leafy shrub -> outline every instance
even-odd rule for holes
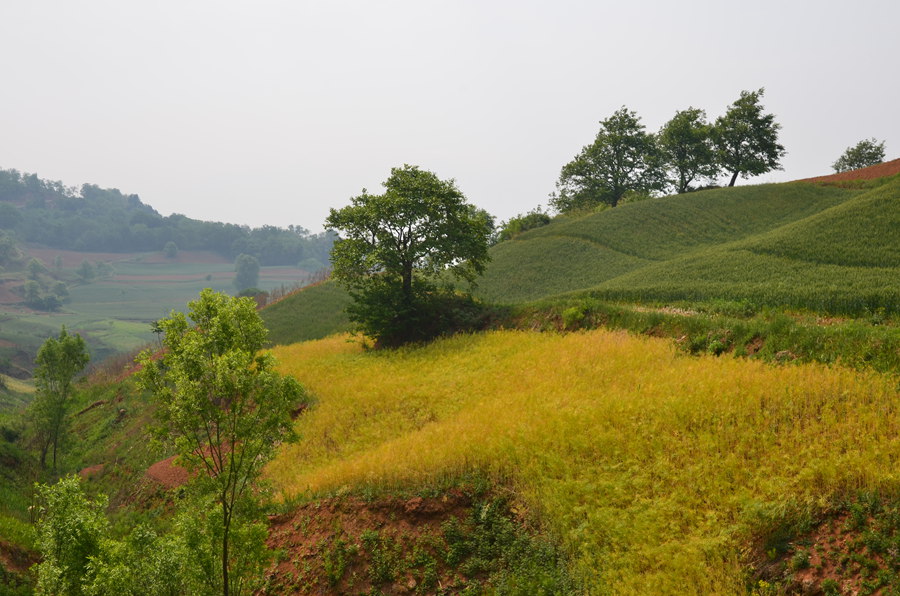
[[[542,211],[539,206],[525,214],[518,215],[505,222],[501,222],[499,231],[497,235],[497,241],[500,242],[510,240],[522,233],[529,230],[544,226],[550,223],[551,219],[550,215]]]

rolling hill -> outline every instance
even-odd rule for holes
[[[857,315],[876,312],[891,314],[900,309],[900,175],[900,159],[870,171],[893,175],[867,180],[869,169],[858,170],[862,179],[848,184],[846,174],[819,180],[716,189],[631,203],[583,217],[558,216],[549,225],[529,231],[491,248],[492,260],[474,292],[477,297],[492,303],[519,304],[583,295],[604,299],[651,303],[726,300],[742,302],[752,308],[783,307],[804,309],[824,314]],[[295,316],[293,331],[280,330],[279,344],[346,330],[346,319],[331,327],[322,324],[321,290],[316,293],[298,293],[278,307],[283,310],[316,312],[316,320]],[[314,309],[304,303],[318,302]]]

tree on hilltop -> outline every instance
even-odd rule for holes
[[[756,91],[742,91],[739,98],[731,105],[725,114],[717,119],[713,128],[713,137],[720,166],[732,174],[728,187],[734,185],[738,176],[746,178],[781,168],[780,160],[785,154],[785,148],[778,142],[778,132],[781,127],[775,120],[773,114],[764,114],[760,100],[764,93],[764,87]]]
[[[885,157],[885,141],[879,142],[874,138],[862,140],[853,147],[848,147],[844,152],[832,165],[833,170],[838,173],[862,168],[878,164],[883,162]]]
[[[325,222],[327,228],[338,231],[341,237],[335,244],[331,252],[334,277],[349,290],[354,302],[347,312],[359,329],[383,345],[395,345],[428,338],[440,313],[431,312],[431,301],[440,295],[438,284],[448,274],[471,283],[482,273],[488,260],[489,238],[493,230],[493,220],[487,213],[468,204],[453,180],[441,180],[432,172],[406,165],[401,168],[392,168],[390,177],[383,183],[386,192],[379,195],[369,194],[364,188],[361,195],[351,198],[351,205],[338,210],[333,208]]]
[[[581,152],[570,162],[563,166],[557,185],[557,192],[551,195],[550,206],[561,212],[591,208],[604,204],[615,207],[628,191],[646,193],[660,188],[662,184],[662,169],[654,136],[646,131],[637,114],[624,106],[608,118],[600,122],[601,127],[593,143],[582,148]]]
[[[712,140],[712,126],[707,122],[705,110],[690,107],[685,110],[676,112],[675,116],[663,126],[657,137],[662,158],[671,174],[669,182],[679,194],[690,191],[692,183],[698,180],[715,178],[719,171]]]

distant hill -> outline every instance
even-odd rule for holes
[[[874,311],[895,312],[900,308],[900,175],[871,179],[870,172],[893,172],[900,164],[899,160],[857,171],[861,178],[852,184],[842,184],[853,179],[842,174],[836,186],[832,177],[824,177],[821,182],[799,182],[716,189],[631,203],[583,217],[556,217],[549,225],[529,231],[491,248],[492,260],[476,290],[476,296],[495,303],[525,303],[583,292],[604,299],[650,302],[717,300],[743,301],[753,306],[788,306],[826,313],[856,315]],[[303,312],[307,300],[320,300],[321,295],[299,293],[279,305],[279,309]],[[317,338],[328,334],[328,327],[299,317],[290,322],[296,334],[302,329],[314,329]],[[284,343],[289,343],[292,331],[278,331]],[[321,305],[316,306],[317,319],[322,315]]]
[[[300,265],[306,269],[314,270],[325,266],[334,237],[333,233],[311,234],[302,227],[279,228],[274,226],[255,228],[217,222],[195,220],[180,214],[162,216],[135,194],[124,194],[117,189],[104,189],[92,184],[84,184],[79,189],[13,170],[0,170],[0,230],[12,235],[20,242],[36,244],[56,249],[92,252],[135,252],[160,251],[171,241],[180,250],[206,250],[213,251],[231,260],[241,253],[253,255],[264,265]]]

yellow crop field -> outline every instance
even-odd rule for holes
[[[741,558],[751,538],[789,515],[819,511],[839,497],[864,489],[899,494],[900,424],[896,379],[815,365],[774,366],[744,359],[684,356],[669,341],[600,330],[562,335],[507,331],[456,337],[394,352],[366,351],[343,335],[274,349],[283,371],[295,375],[319,400],[298,422],[301,442],[284,448],[267,472],[287,495],[349,490],[425,487],[475,469],[513,487],[520,508],[560,542],[573,560],[574,572],[589,592],[623,594],[736,593],[745,591]]]

